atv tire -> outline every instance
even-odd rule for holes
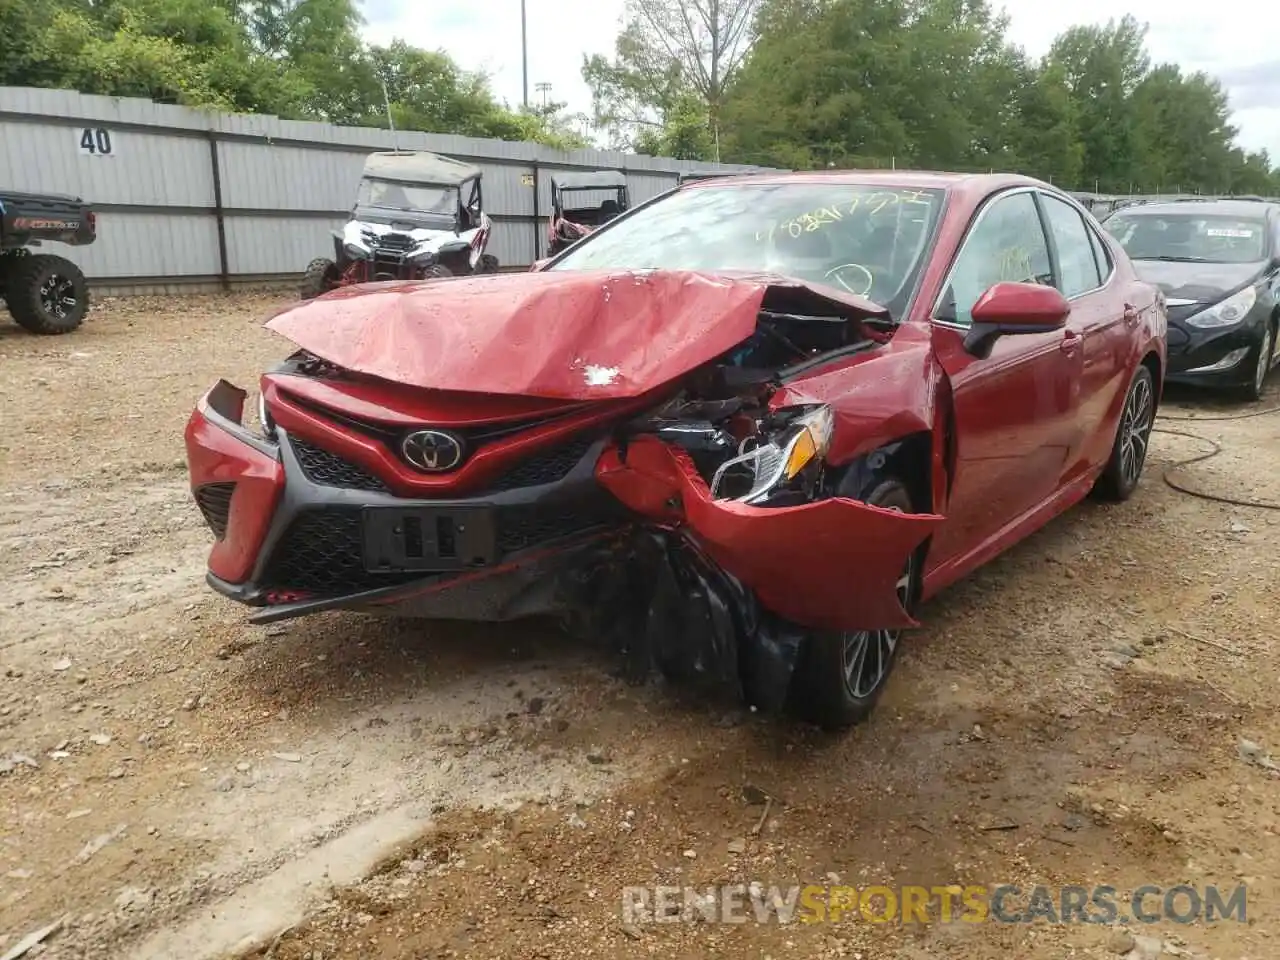
[[[306,300],[312,299],[337,287],[341,278],[341,274],[336,264],[328,258],[316,258],[309,263],[304,273],[299,292],[301,299]]]
[[[429,266],[422,270],[421,279],[437,279],[446,278],[454,276],[453,271],[442,264],[437,263]]]
[[[28,332],[43,335],[59,335],[73,332],[82,324],[89,307],[89,283],[80,268],[67,259],[53,255],[40,254],[14,258],[7,265],[3,283],[6,303],[13,319]]]
[[[476,273],[483,274],[499,273],[499,261],[495,256],[487,254],[482,254],[476,269]]]

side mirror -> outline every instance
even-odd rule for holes
[[[1020,282],[999,282],[990,287],[977,301],[971,311],[972,324],[964,340],[965,350],[980,358],[988,357],[995,339],[1003,335],[1047,333],[1062,329],[1070,312],[1070,304],[1056,288],[1039,284]]]

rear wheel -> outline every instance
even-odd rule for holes
[[[26,330],[36,334],[55,335],[70,333],[79,327],[86,316],[89,304],[88,282],[83,273],[74,263],[59,256],[41,254],[15,258],[7,269],[4,286],[6,303],[13,319]]]
[[[1245,396],[1250,400],[1257,401],[1263,396],[1265,381],[1270,370],[1275,344],[1274,324],[1269,323],[1265,326],[1251,382],[1245,389]]]
[[[791,709],[799,716],[827,730],[841,730],[862,722],[870,715],[883,690],[895,662],[901,631],[897,629],[815,632],[809,638],[801,654],[791,692]],[[902,513],[914,512],[909,490],[903,482],[892,477],[879,480],[863,499],[866,503]],[[911,610],[918,590],[920,556],[917,550],[909,559],[897,582],[897,594],[905,609]]]
[[[1136,490],[1145,462],[1155,412],[1154,379],[1146,365],[1139,365],[1128,390],[1110,457],[1094,488],[1097,495],[1104,499],[1118,502],[1127,500]]]
[[[304,273],[299,292],[302,300],[309,300],[337,287],[341,280],[341,272],[336,263],[327,258],[316,258],[309,263]]]

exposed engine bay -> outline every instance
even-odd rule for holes
[[[688,453],[714,499],[737,501],[758,506],[785,506],[810,502],[822,493],[824,460],[835,424],[830,409],[821,403],[770,410],[769,401],[789,373],[820,358],[843,356],[874,348],[888,339],[887,333],[868,334],[864,320],[834,315],[815,315],[761,309],[755,335],[716,363],[693,373],[683,391],[648,416],[629,422],[615,435],[625,460],[625,444],[634,436],[651,435]]]

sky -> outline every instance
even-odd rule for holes
[[[1078,0],[1054,5],[1040,0],[996,0],[1010,16],[1009,38],[1035,57],[1045,53],[1057,34],[1075,24],[1102,23],[1129,13],[1149,25],[1147,48],[1154,62],[1175,62],[1187,70],[1203,70],[1220,78],[1229,93],[1240,145],[1250,149],[1267,148],[1275,162],[1280,156],[1280,4],[1257,0]],[[463,68],[489,73],[496,96],[515,106],[522,100],[520,0],[364,0],[365,36],[370,42],[385,43],[397,38],[422,48],[446,50]],[[580,75],[582,56],[598,53],[610,56],[621,21],[624,0],[525,0],[527,15],[529,96],[532,103],[542,101],[537,83],[550,83],[549,99],[566,102],[569,111],[590,113],[590,94]]]

